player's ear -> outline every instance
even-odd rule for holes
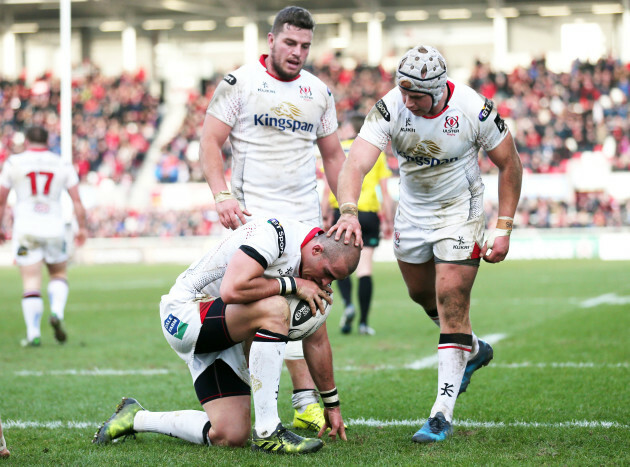
[[[324,251],[324,247],[320,244],[315,244],[312,248],[312,252],[313,256],[316,256],[322,254]]]

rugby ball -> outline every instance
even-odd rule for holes
[[[314,317],[307,301],[300,298],[294,295],[290,295],[286,297],[290,308],[290,325],[288,333],[289,340],[294,341],[301,340],[309,336],[322,326],[326,320],[330,312],[331,306],[325,301],[325,310],[323,314],[318,310]]]

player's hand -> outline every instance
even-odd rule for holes
[[[353,232],[355,235],[355,246],[363,248],[363,244],[361,228],[358,217],[347,213],[341,215],[337,223],[328,230],[327,235],[329,238],[334,232],[335,234],[334,240],[339,241],[343,235],[344,237],[344,243],[349,245]]]
[[[491,263],[497,263],[503,261],[506,257],[509,250],[509,246],[510,236],[499,236],[494,239],[492,247],[488,247],[488,242],[486,241],[481,251],[481,255],[484,261]]]
[[[82,246],[85,242],[88,236],[88,233],[86,228],[79,228],[79,229],[75,237],[75,242],[78,247]]]
[[[247,222],[245,215],[246,216],[252,216],[248,210],[241,210],[238,201],[235,199],[226,199],[214,205],[219,216],[219,220],[224,227],[234,230]]]
[[[328,285],[321,287],[313,281],[300,278],[296,278],[297,291],[296,294],[299,298],[306,300],[309,304],[313,317],[317,314],[318,310],[323,314],[327,303],[331,306],[333,300],[331,295],[333,292],[332,288]]]
[[[345,430],[345,426],[340,411],[340,407],[335,407],[333,408],[325,408],[324,411],[325,423],[322,428],[318,433],[318,437],[321,438],[328,428],[330,428],[328,435],[334,442],[338,434],[341,440],[347,441]]]

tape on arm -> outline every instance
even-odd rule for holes
[[[505,216],[500,216],[497,221],[496,227],[491,233],[487,241],[487,248],[492,249],[494,242],[497,237],[506,236],[510,236],[512,231],[513,225],[513,218]]]

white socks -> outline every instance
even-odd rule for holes
[[[438,388],[436,400],[431,411],[430,417],[434,417],[437,412],[442,412],[447,420],[451,423],[452,419],[454,406],[458,395],[464,373],[469,357],[472,345],[472,336],[469,334],[453,333],[455,334],[440,334],[440,339],[438,347]]]
[[[134,430],[138,432],[147,432],[163,434],[185,440],[195,444],[203,445],[210,442],[207,432],[206,424],[209,430],[209,421],[205,411],[188,410],[168,412],[153,412],[142,410],[135,415],[134,422]]]
[[[302,389],[300,390],[294,390],[292,397],[292,405],[299,413],[303,413],[307,406],[315,403],[319,403],[319,392],[314,389]]]
[[[41,337],[41,320],[44,307],[43,300],[38,292],[24,292],[22,300],[22,310],[26,326],[27,338],[29,342],[36,338]]]
[[[61,320],[63,320],[65,308],[67,301],[69,289],[67,282],[63,279],[53,279],[48,284],[48,291],[51,313]]]
[[[255,432],[260,437],[267,437],[273,433],[280,421],[277,409],[277,400],[280,377],[284,358],[287,336],[261,329],[256,334],[251,345],[249,359],[251,388],[255,412]]]

